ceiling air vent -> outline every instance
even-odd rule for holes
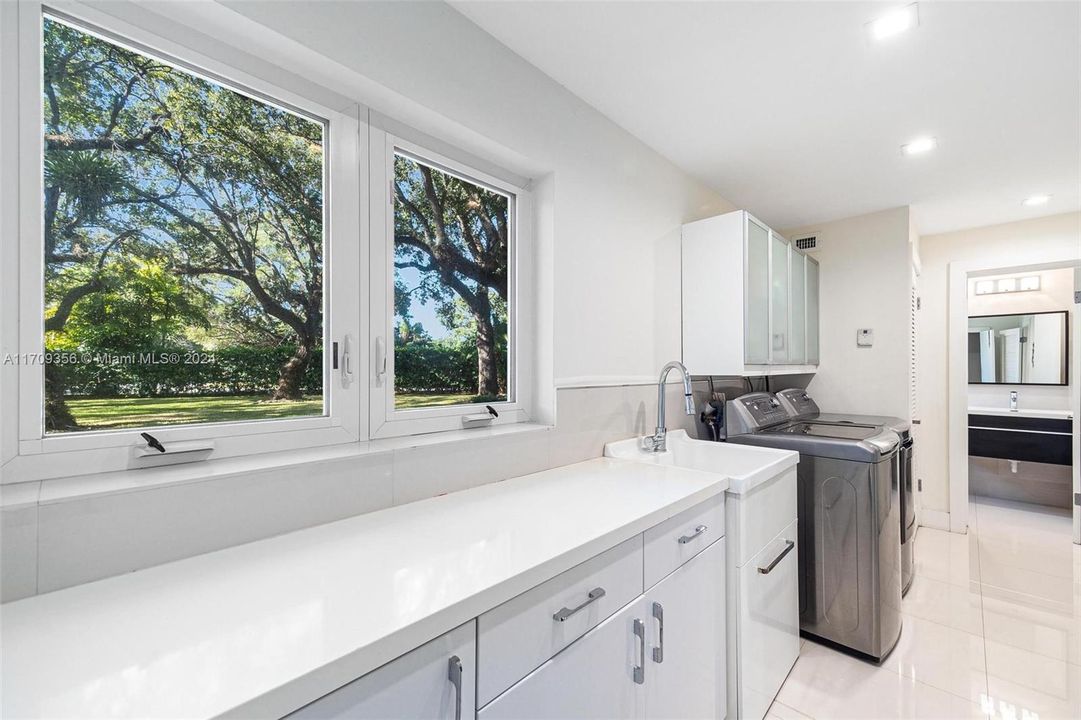
[[[798,238],[794,240],[795,247],[800,250],[805,251],[814,251],[817,247],[817,236],[810,236],[808,237]]]

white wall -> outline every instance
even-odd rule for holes
[[[554,373],[557,381],[654,375],[664,361],[680,356],[679,230],[682,223],[733,209],[727,202],[684,173],[443,3],[319,2],[232,0],[225,3],[241,14],[318,51],[335,62],[485,137],[493,147],[492,160],[502,152],[522,159],[525,173],[554,173]],[[361,98],[377,110],[395,114],[397,107],[382,107],[380,98]]]
[[[0,600],[16,599],[426,497],[600,456],[604,442],[643,433],[654,425],[654,387],[632,381],[653,378],[664,361],[680,356],[679,234],[682,223],[733,209],[727,202],[678,169],[442,3],[285,2],[230,2],[238,12],[216,31],[209,22],[229,12],[219,4],[192,2],[103,3],[102,8],[183,42],[207,43],[174,23],[187,22],[230,44],[239,36],[261,62],[287,64],[292,80],[302,76],[510,171],[536,178],[539,307],[541,384],[550,389],[558,382],[605,385],[554,392],[557,429],[438,445],[425,443],[368,456],[340,458],[270,470],[207,474],[181,484],[153,486],[149,476],[133,474],[128,492],[67,497],[71,482],[93,488],[94,477],[0,486],[5,508],[0,515]],[[678,389],[671,386],[669,426],[694,428],[693,419],[679,414]]]
[[[807,388],[824,411],[890,415],[907,418],[909,414],[908,380],[909,376],[909,301],[911,266],[908,207],[902,207],[861,216],[784,231],[786,237],[795,238],[814,234],[818,240],[818,250],[812,255],[820,261],[820,368]],[[875,342],[871,348],[857,347],[856,336],[858,328],[873,328]]]
[[[978,280],[995,280],[1001,277],[1015,277],[1018,273],[983,276],[969,279],[969,316],[1008,314],[1065,310],[1073,311],[1074,273],[1069,267],[1030,273],[1041,275],[1041,290],[1015,294],[975,295],[975,287]],[[1066,410],[1071,409],[1072,387],[1076,387],[1077,378],[1070,378],[1071,385],[1054,387],[1007,385],[968,385],[969,407],[1008,407],[1010,391],[1019,392],[1019,408]]]
[[[920,407],[925,409],[922,413],[920,461],[924,487],[922,499],[924,507],[943,512],[949,511],[948,448],[948,321],[948,269],[951,262],[977,262],[988,268],[1009,268],[1069,258],[1081,258],[1081,213],[1071,213],[1013,223],[920,237],[920,255],[922,262],[921,290],[923,300],[918,341],[921,371],[918,389]],[[1029,388],[1024,391],[1036,403],[1036,398]]]

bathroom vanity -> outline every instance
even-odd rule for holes
[[[969,484],[972,494],[1067,508],[1071,508],[1072,486],[1072,416],[1068,411],[1012,410],[972,406],[969,410],[968,426],[969,444]]]

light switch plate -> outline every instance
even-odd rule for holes
[[[865,328],[857,329],[857,347],[873,347],[874,333],[873,329]]]

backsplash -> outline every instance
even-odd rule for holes
[[[557,426],[551,429],[400,449],[387,452],[176,485],[167,485],[114,494],[27,505],[3,510],[0,521],[0,601],[5,602],[76,585],[417,500],[599,457],[606,442],[652,432],[656,418],[656,385],[629,385],[562,389],[557,392]],[[695,418],[683,414],[681,385],[667,385],[667,427],[697,434]],[[698,402],[708,394],[708,383],[694,383]]]

